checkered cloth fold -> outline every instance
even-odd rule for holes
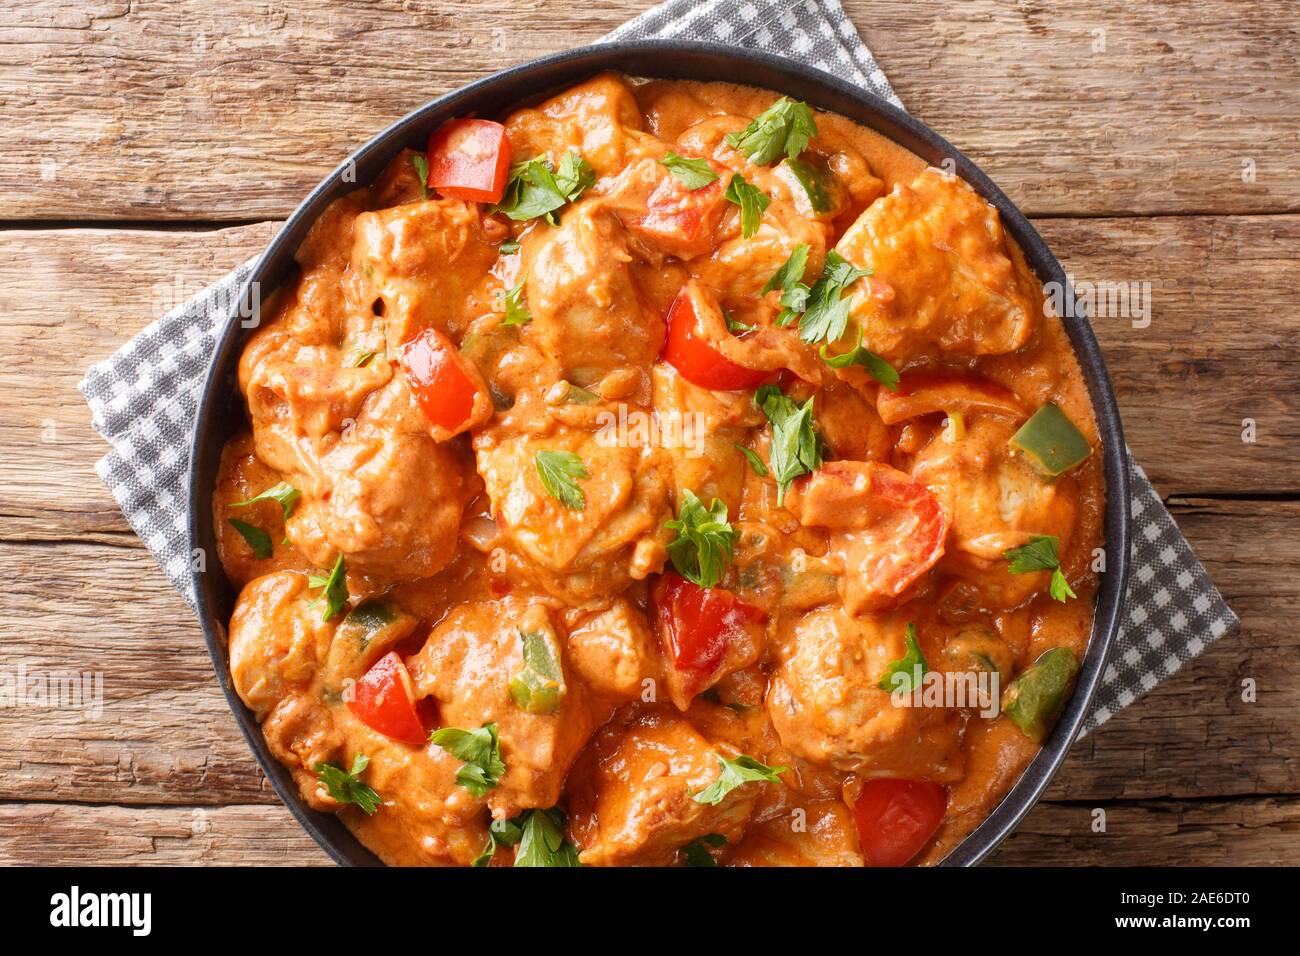
[[[189,572],[186,507],[188,451],[191,427],[209,359],[237,294],[252,268],[248,262],[147,327],[110,358],[89,368],[80,387],[92,411],[93,425],[113,447],[96,467],[132,526],[186,600],[194,604]],[[1088,732],[1149,691],[1238,624],[1143,472],[1132,459],[1133,569],[1118,638],[1083,732]],[[879,67],[836,0],[804,0],[795,3],[766,0],[668,0],[606,36],[605,41],[658,37],[724,42],[793,58],[858,85],[902,106]]]

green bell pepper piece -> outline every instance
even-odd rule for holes
[[[549,714],[557,711],[567,690],[559,662],[559,653],[552,637],[543,631],[521,632],[523,667],[510,681],[509,687],[512,698],[522,709],[531,714]]]
[[[1003,693],[1002,712],[1034,742],[1041,743],[1047,736],[1064,706],[1066,698],[1079,668],[1074,652],[1064,647],[1057,647],[1044,652],[1036,662],[1016,677]]]
[[[356,639],[360,649],[364,650],[377,633],[383,628],[394,623],[397,619],[399,612],[387,601],[372,598],[362,602],[350,611],[340,626],[340,631],[346,632],[347,636]]]
[[[788,167],[804,190],[811,208],[817,213],[828,213],[836,206],[834,196],[836,185],[834,175],[823,161],[808,154],[804,155],[809,158],[793,159],[786,158],[783,163]]]
[[[1093,449],[1086,438],[1057,405],[1049,403],[1040,408],[1010,439],[1012,446],[1026,455],[1030,463],[1044,478],[1053,479],[1080,464],[1091,455]]]

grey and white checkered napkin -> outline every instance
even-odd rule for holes
[[[91,408],[93,424],[113,448],[96,466],[130,523],[183,596],[194,605],[189,572],[186,505],[187,460],[191,427],[206,368],[218,334],[252,266],[250,261],[143,330],[109,359],[91,367],[80,386]],[[1141,469],[1132,460],[1133,570],[1120,633],[1084,731],[1088,732],[1161,682],[1238,624]],[[902,105],[837,0],[710,0],[668,0],[609,34],[606,41],[660,36],[729,43],[800,60]]]

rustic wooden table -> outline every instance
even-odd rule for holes
[[[425,100],[498,68],[595,39],[650,5],[647,0],[485,0],[143,2],[38,0],[0,12],[0,501],[0,670],[103,672],[103,715],[29,708],[0,710],[0,863],[326,863],[259,773],[216,687],[198,627],[93,472],[105,448],[75,387],[86,365],[105,357],[155,317],[259,250],[311,185],[374,131]],[[1031,217],[1076,279],[1152,283],[1150,326],[1117,318],[1094,322],[1115,382],[1130,443],[1244,626],[1076,747],[1047,796],[993,859],[999,863],[1113,864],[1300,863],[1300,473],[1300,330],[1290,297],[1300,289],[1299,46],[1291,0],[1162,3],[845,0],[847,10],[910,110],[968,152]],[[1106,809],[1106,832],[1093,832],[1094,809]],[[1255,421],[1255,442],[1243,441],[1243,419]],[[1242,699],[1246,678],[1258,687],[1253,703]]]

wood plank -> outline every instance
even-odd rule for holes
[[[650,0],[597,0],[582,4],[433,0],[414,2],[239,0],[217,6],[198,0],[139,5],[97,0],[71,8],[57,0],[38,0],[0,12],[0,99],[8,108],[0,136],[0,219],[253,219],[282,217],[353,148],[420,103],[495,70],[594,40],[651,5]],[[1300,211],[1300,172],[1291,160],[1300,142],[1293,118],[1300,109],[1300,52],[1291,35],[1294,10],[1289,0],[1257,0],[1231,7],[1210,2],[1137,4],[1113,0],[1064,7],[1033,1],[846,0],[845,6],[909,109],[977,160],[1030,214],[1079,215]],[[1243,183],[1243,162],[1254,162],[1255,180]]]
[[[1129,444],[1163,494],[1276,493],[1300,490],[1295,465],[1300,439],[1300,344],[1277,329],[1296,326],[1287,291],[1300,286],[1300,262],[1291,253],[1300,239],[1300,216],[1170,217],[1156,219],[1046,220],[1038,224],[1077,281],[1152,282],[1150,326],[1136,330],[1128,318],[1098,318],[1094,322],[1120,398]],[[75,386],[88,363],[103,358],[165,309],[261,249],[274,231],[272,222],[204,232],[125,230],[0,230],[0,387],[16,400],[0,404],[0,443],[23,452],[0,460],[0,538],[29,540],[126,531],[127,527],[92,468],[105,446],[89,427],[88,411]],[[1242,420],[1256,421],[1257,442],[1241,442]]]
[[[255,866],[330,865],[330,860],[282,806],[183,807],[149,808],[28,803],[0,805],[0,865],[44,866],[92,863],[96,865],[250,865]]]
[[[174,592],[147,551],[132,537],[120,536],[129,545],[73,542],[0,543],[0,574],[7,582],[5,623],[0,626],[0,668],[15,682],[22,676],[48,688],[57,674],[91,675],[82,698],[63,697],[63,707],[48,707],[37,702],[0,711],[0,800],[44,800],[134,804],[279,803],[278,798],[257,767],[216,684],[200,631],[184,601]]]
[[[277,801],[249,754],[216,686],[198,628],[141,546],[117,547],[96,543],[0,543],[0,577],[7,581],[7,614],[0,621],[0,666],[12,670],[21,662],[38,674],[65,670],[102,673],[105,707],[99,720],[70,709],[0,710],[0,800],[41,800],[133,804],[216,804]],[[1208,569],[1243,620],[1243,634],[1221,641],[1134,707],[1121,713],[1076,747],[1047,795],[1062,802],[1232,796],[1256,793],[1300,793],[1300,652],[1300,637],[1286,624],[1300,616],[1300,555],[1290,544],[1300,523],[1300,502],[1191,502],[1178,506],[1177,515]],[[1241,700],[1242,678],[1257,680],[1257,702]],[[1252,560],[1258,553],[1272,556],[1265,565]]]
[[[1212,578],[1243,623],[1239,634],[1221,639],[1198,658],[1076,746],[1045,796],[1052,800],[1086,801],[1300,793],[1300,669],[1300,639],[1291,625],[1300,615],[1300,551],[1293,544],[1300,526],[1300,502],[1215,501],[1194,499],[1174,502],[1173,513]],[[1255,681],[1255,701],[1243,700],[1244,679]]]
[[[1263,796],[1232,800],[1154,801],[1102,805],[1106,812],[1106,832],[1092,832],[1094,806],[1041,802],[1007,841],[989,858],[988,865],[1151,866],[1273,866],[1300,858],[1300,799]]]
[[[92,859],[101,865],[328,865],[328,859],[280,806],[180,807],[130,807],[27,803],[0,805],[0,865],[60,865]],[[1216,865],[1268,865],[1300,855],[1300,800],[1264,797],[1227,801],[1159,801],[1107,805],[1107,832],[1092,833],[1092,807],[1069,804],[1041,803],[989,861],[989,865],[1184,865],[1190,860]]]
[[[1127,441],[1157,487],[1167,496],[1216,492],[1300,492],[1300,474],[1296,467],[1300,443],[1300,321],[1293,307],[1291,290],[1300,287],[1300,262],[1293,253],[1300,239],[1300,216],[1270,217],[1169,217],[1153,219],[1046,220],[1035,223],[1079,289],[1090,283],[1150,284],[1148,317],[1095,315],[1091,323],[1101,345],[1120,404]],[[1255,442],[1243,443],[1243,421],[1255,422]]]
[[[0,404],[0,446],[13,451],[0,460],[0,539],[57,540],[72,534],[129,532],[129,526],[92,468],[107,447],[90,426],[88,409],[76,387],[88,365],[107,357],[143,327],[265,247],[277,226],[272,222],[230,229],[196,232],[149,230],[0,231],[0,388],[9,399]]]

